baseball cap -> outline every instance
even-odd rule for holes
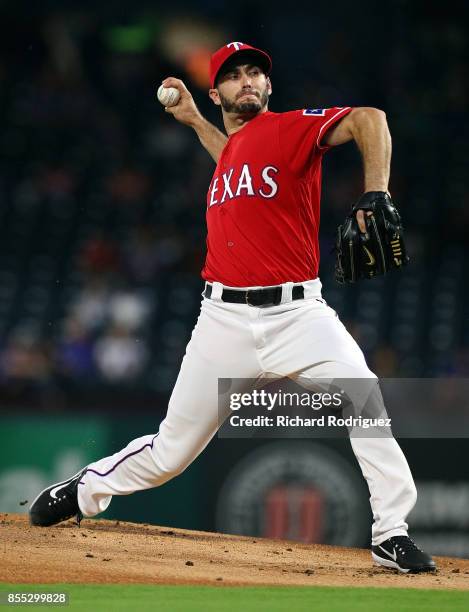
[[[215,87],[216,79],[220,70],[227,60],[236,54],[244,54],[255,55],[260,67],[264,69],[266,75],[270,74],[272,66],[272,61],[269,55],[264,51],[244,43],[240,42],[230,42],[219,49],[211,56],[210,67],[210,84],[211,88]]]

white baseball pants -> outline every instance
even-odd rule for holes
[[[178,378],[170,399],[167,414],[157,433],[135,439],[119,452],[90,464],[78,492],[79,506],[84,516],[93,516],[107,509],[113,495],[124,495],[161,485],[179,474],[202,452],[219,428],[218,397],[218,378],[259,379],[271,375],[302,379],[335,378],[377,378],[368,368],[361,350],[340,321],[336,313],[322,300],[320,279],[303,282],[306,299],[291,301],[292,282],[282,285],[282,303],[269,307],[254,307],[247,305],[221,302],[222,285],[214,282],[211,299],[203,298],[200,314],[184,356]],[[370,502],[373,514],[372,544],[377,545],[389,537],[407,534],[406,518],[416,501],[416,490],[408,464],[395,439],[390,436],[377,438],[351,437],[351,445],[370,490]]]

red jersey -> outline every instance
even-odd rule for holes
[[[319,265],[319,245],[318,236],[320,215],[321,171],[322,155],[330,146],[321,146],[320,141],[328,129],[353,109],[349,107],[336,107],[328,109],[307,109],[282,113],[266,112],[258,115],[237,132],[230,136],[218,162],[207,194],[207,254],[202,276],[206,281],[217,281],[225,285],[236,287],[277,285],[288,281],[297,282],[317,278]]]

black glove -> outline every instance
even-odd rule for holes
[[[409,262],[403,237],[403,228],[399,214],[387,192],[374,191],[365,193],[353,207],[351,212],[344,223],[338,227],[335,251],[336,255],[335,277],[338,283],[354,282],[362,278],[372,278],[377,275],[384,274],[393,268],[400,268]],[[366,226],[366,234],[360,231],[356,217],[357,210],[365,211],[364,218]],[[372,211],[371,216],[366,215],[367,211]]]

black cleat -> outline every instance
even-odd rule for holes
[[[380,565],[389,568],[393,568],[405,573],[414,573],[436,571],[436,566],[431,556],[419,549],[413,541],[407,536],[395,536],[386,540],[379,545],[372,547],[372,557],[375,562]]]
[[[30,520],[30,524],[36,526],[50,526],[76,516],[78,525],[83,517],[79,508],[77,491],[78,485],[82,477],[86,472],[86,468],[67,480],[52,485],[43,490],[35,499],[32,503],[29,510]]]

